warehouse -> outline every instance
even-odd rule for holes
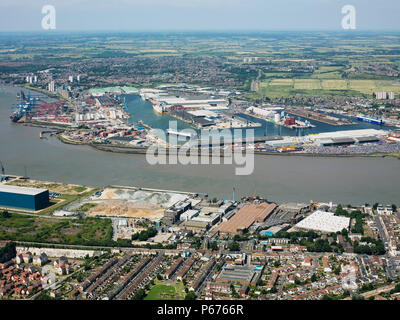
[[[356,143],[360,143],[373,142],[379,141],[382,137],[386,135],[385,131],[381,130],[369,129],[361,129],[359,130],[347,130],[331,132],[326,132],[313,135],[308,137],[316,144],[320,146],[344,145],[348,145]]]
[[[304,219],[294,226],[296,229],[305,230],[319,231],[324,233],[328,233],[341,231],[344,229],[348,230],[350,222],[350,218],[341,216],[335,216],[334,213],[321,211],[317,210],[309,216]]]
[[[330,138],[318,139],[316,143],[320,146],[329,146],[348,145],[356,143],[354,142],[356,141],[352,138],[348,137],[349,138],[343,137],[341,138]]]
[[[225,264],[221,272],[216,279],[216,283],[239,283],[242,285],[255,285],[260,278],[261,272],[256,270],[253,266],[237,266]]]
[[[247,229],[255,222],[263,223],[268,217],[275,209],[277,205],[273,203],[262,203],[260,204],[246,204],[230,219],[221,223],[214,231],[226,234],[237,234]]]
[[[40,210],[49,206],[49,191],[46,189],[41,189],[22,187],[6,185],[0,185],[0,207],[5,208],[15,208],[35,211]]]

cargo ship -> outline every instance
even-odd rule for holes
[[[10,115],[10,117],[11,121],[16,123],[17,122],[22,118],[23,114],[22,112],[18,111],[14,112]]]
[[[167,131],[168,135],[172,135],[188,138],[192,138],[196,136],[196,134],[185,132],[181,132],[170,129],[167,129]]]
[[[379,125],[383,125],[384,123],[382,119],[368,117],[360,114],[357,116],[357,120],[370,123]]]
[[[298,119],[296,120],[295,118],[285,114],[283,111],[281,114],[277,113],[273,113],[272,116],[266,118],[266,121],[292,129],[302,129],[313,128],[316,126],[311,124],[308,120],[302,121]]]
[[[34,107],[35,101],[39,100],[38,98],[32,97],[29,94],[27,98],[22,90],[21,93],[16,95],[18,100],[19,98],[20,102],[21,103],[14,105],[16,106],[12,108],[16,110],[10,115],[10,117],[11,121],[16,123],[16,122],[20,121],[23,117],[30,113],[31,109]]]

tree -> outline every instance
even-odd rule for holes
[[[276,268],[280,266],[281,264],[279,260],[276,260],[274,263],[274,267],[276,267]]]
[[[339,275],[341,271],[341,266],[340,265],[336,268],[335,268],[333,272],[335,273],[333,274]]]
[[[16,244],[13,242],[7,242],[4,247],[0,247],[0,263],[6,262],[6,261],[10,260],[16,256]]]
[[[276,287],[277,286],[273,286],[270,291],[270,293],[277,293],[278,291]]]
[[[391,205],[392,207],[393,212],[396,212],[397,210],[397,206],[394,204]]]
[[[185,296],[185,300],[194,300],[196,299],[196,295],[194,291],[189,291]]]
[[[141,289],[139,289],[134,295],[132,298],[132,300],[143,300],[143,298],[144,298],[146,294],[145,295],[145,290]]]
[[[317,276],[315,272],[311,277],[311,282],[313,282],[317,281]]]
[[[238,298],[239,296],[237,292],[236,291],[235,287],[234,287],[232,283],[230,286],[232,296],[235,298]]]
[[[56,299],[52,297],[45,292],[41,292],[35,299],[36,300],[54,300]]]
[[[216,241],[214,241],[210,244],[210,248],[213,252],[214,251],[218,250],[218,245]]]
[[[10,214],[7,210],[3,210],[1,216],[6,219],[6,218],[10,218],[11,216],[11,212]]]
[[[231,241],[228,245],[228,249],[231,251],[240,251],[240,244],[238,242],[234,241],[232,243]]]
[[[343,208],[341,204],[338,204],[338,205],[335,212],[336,215],[343,215],[347,216],[348,214],[349,213],[345,210]]]

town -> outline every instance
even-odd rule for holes
[[[210,198],[205,194],[116,186],[99,188],[42,181],[11,175],[2,177],[0,188],[1,226],[1,251],[1,299],[40,299],[133,300],[192,299],[208,300],[229,299],[313,300],[326,299],[400,299],[400,215],[395,204],[367,204],[357,206],[311,201],[307,203],[275,203],[254,194],[239,200]]]

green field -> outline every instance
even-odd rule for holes
[[[161,281],[157,280],[156,279],[155,285],[151,288],[144,300],[183,300],[185,296],[185,292],[183,283],[181,281],[173,283],[168,285]]]
[[[258,92],[263,95],[271,98],[282,97],[288,97],[297,93],[312,96],[319,95],[323,96],[330,95],[353,95],[372,97],[373,92],[384,91],[388,92],[393,91],[396,95],[400,94],[400,82],[389,80],[365,80],[331,79],[317,79],[273,79],[265,81],[259,83]]]
[[[93,218],[75,219],[59,219],[47,217],[38,217],[13,213],[8,217],[0,215],[0,240],[10,240],[36,242],[45,242],[65,244],[86,245],[107,245],[111,243],[112,237],[112,227],[110,219]]]

